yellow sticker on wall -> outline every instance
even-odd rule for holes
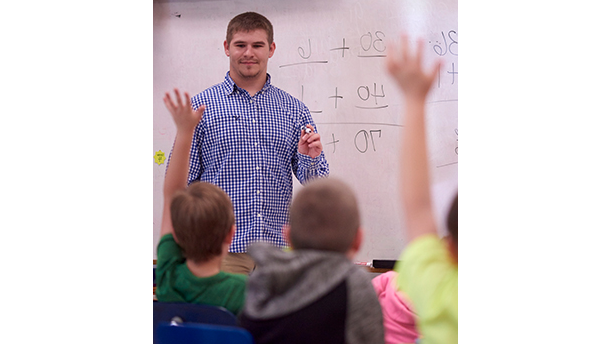
[[[166,159],[165,154],[163,151],[159,150],[159,151],[155,153],[154,158],[155,162],[159,165],[163,164],[165,160]]]

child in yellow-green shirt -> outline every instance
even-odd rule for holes
[[[408,244],[395,267],[398,274],[398,286],[410,299],[418,316],[417,327],[421,335],[421,344],[458,343],[458,196],[454,197],[447,219],[448,238],[442,239],[438,237],[431,201],[426,140],[425,106],[428,93],[441,65],[439,60],[431,71],[425,72],[421,65],[424,42],[419,40],[415,54],[409,48],[407,38],[403,37],[402,41],[398,48],[390,47],[389,57],[387,63],[388,70],[400,87],[405,99],[405,116],[402,157],[400,163],[402,193],[406,219]]]

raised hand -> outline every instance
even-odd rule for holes
[[[186,131],[192,131],[196,127],[200,120],[205,107],[204,105],[200,106],[197,110],[193,110],[190,98],[187,92],[184,93],[184,101],[182,100],[178,89],[174,89],[176,97],[176,104],[172,99],[172,98],[167,91],[163,100],[168,110],[169,110],[177,127],[177,132]]]
[[[416,52],[414,55],[409,47],[407,35],[402,35],[401,42],[398,48],[393,45],[389,45],[389,53],[387,59],[387,67],[388,71],[398,84],[406,96],[413,98],[425,99],[429,90],[432,85],[436,75],[442,64],[440,60],[436,61],[432,70],[427,72],[423,69],[422,64],[423,49],[424,43],[422,39],[418,40]]]

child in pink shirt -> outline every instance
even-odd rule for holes
[[[411,305],[405,294],[401,293],[396,286],[395,279],[398,274],[394,271],[389,271],[374,278],[372,283],[377,294],[382,308],[385,331],[385,341],[387,344],[408,343],[415,343],[419,336],[416,326],[416,315],[411,308]]]

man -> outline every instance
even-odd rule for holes
[[[252,12],[246,12],[233,18],[228,25],[224,49],[230,61],[230,67],[224,81],[191,98],[194,110],[203,105],[207,106],[202,118],[195,130],[192,145],[188,183],[201,180],[218,185],[229,195],[233,203],[236,217],[237,230],[222,267],[223,271],[249,274],[255,267],[253,260],[246,254],[248,245],[257,241],[265,241],[280,247],[288,246],[282,234],[282,228],[288,219],[288,212],[292,197],[292,171],[301,183],[329,174],[329,168],[324,155],[321,142],[308,108],[304,104],[287,93],[271,85],[267,69],[268,59],[272,57],[276,48],[273,38],[272,24],[262,15]]]

